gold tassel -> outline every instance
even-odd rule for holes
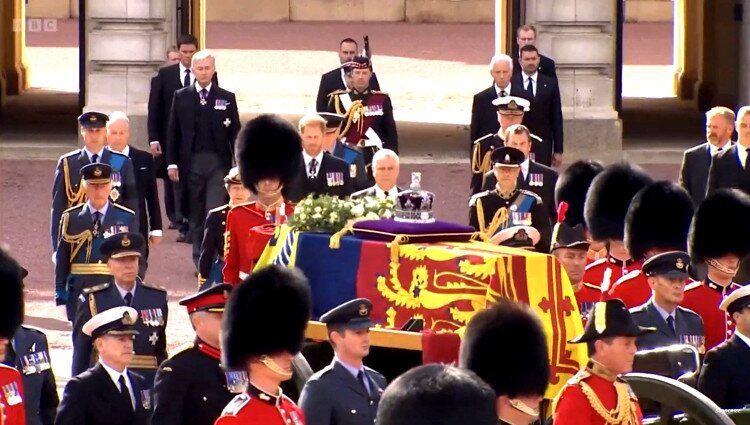
[[[341,238],[352,231],[354,222],[350,220],[342,229],[335,233],[330,237],[329,244],[329,249],[340,249],[340,242]]]
[[[77,193],[73,192],[70,178],[70,174],[68,162],[66,157],[63,161],[63,165],[64,183],[67,197],[68,201],[67,207],[69,208],[85,202],[85,192],[83,186],[79,181],[79,188]]]
[[[400,244],[409,242],[409,237],[406,235],[400,234],[395,236],[394,240],[390,243],[388,245],[390,249],[390,255],[391,263],[395,263],[398,264],[399,262]]]

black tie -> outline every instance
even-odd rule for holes
[[[358,374],[357,373],[357,378],[360,383],[363,387],[365,391],[368,395],[370,394],[366,383],[366,379],[367,379],[363,370],[360,370]]]
[[[125,400],[132,411],[133,407],[130,392],[127,387],[124,375],[120,375],[119,382],[120,390],[124,400]]]
[[[190,84],[190,69],[186,69],[184,78],[183,87],[189,86]]]
[[[529,77],[526,89],[530,96],[534,97],[533,84],[533,78]]]
[[[101,212],[97,211],[95,211],[93,215],[93,220],[95,236],[97,236],[96,235],[100,229],[101,225]]]
[[[750,170],[750,168],[748,165],[748,159],[750,159],[750,148],[747,148],[746,151],[746,155],[747,153],[745,160],[744,168],[746,171]]]
[[[674,323],[674,319],[671,315],[666,318],[667,324],[670,330],[673,335],[677,335],[676,334]]]
[[[125,300],[127,306],[131,306],[132,304],[133,295],[131,292],[127,292],[124,296],[124,300]]]
[[[501,90],[499,96],[499,97],[503,97],[507,96],[507,94],[505,90]]]
[[[208,94],[208,92],[206,89],[202,89],[200,92],[200,99],[202,104],[205,104],[206,99]]]
[[[312,179],[316,178],[317,174],[317,161],[315,158],[311,158],[313,159],[309,162],[308,175],[309,178]]]
[[[95,153],[95,154],[92,155],[91,159],[91,163],[97,163],[99,158],[99,155]]]

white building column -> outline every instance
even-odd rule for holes
[[[85,17],[86,30],[85,43],[85,75],[86,83],[85,110],[95,110],[106,113],[118,110],[125,112],[130,118],[131,143],[143,147],[148,145],[146,125],[147,105],[150,88],[150,80],[165,63],[167,47],[175,37],[175,0],[87,0],[86,4]]]
[[[537,46],[542,54],[549,56],[555,60],[561,95],[565,123],[564,130],[564,162],[569,163],[579,158],[598,159],[608,162],[622,159],[622,125],[615,107],[616,45],[616,0],[526,0],[526,23],[537,27]]]

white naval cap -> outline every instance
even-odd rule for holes
[[[138,317],[137,311],[131,307],[119,306],[101,312],[95,315],[84,324],[82,329],[83,333],[95,339],[106,334],[113,335],[134,335],[139,333],[134,329],[134,325]]]

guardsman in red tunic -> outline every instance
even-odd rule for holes
[[[284,395],[281,389],[282,382],[291,379],[293,374],[292,361],[301,348],[312,305],[309,284],[300,270],[271,265],[254,272],[233,290],[228,301],[222,326],[222,363],[228,371],[247,371],[249,382],[246,391],[234,398],[225,409],[214,425],[305,425],[303,411],[290,399]]]
[[[728,314],[718,307],[727,295],[742,287],[732,281],[738,270],[740,260],[750,254],[750,224],[747,219],[750,215],[750,197],[737,190],[715,192],[705,199],[698,207],[692,226],[689,243],[691,252],[696,270],[706,270],[699,277],[702,281],[692,282],[686,287],[684,299],[681,305],[694,311],[704,319],[705,345],[708,351],[732,336],[734,329],[734,322]],[[717,231],[718,223],[732,223],[728,231]]]
[[[601,300],[601,290],[598,285],[586,282],[584,278],[587,256],[590,244],[586,236],[584,227],[581,223],[571,226],[566,220],[566,213],[569,205],[563,200],[558,207],[557,223],[553,231],[550,253],[556,257],[566,272],[574,291],[579,310],[584,321],[586,316],[596,302]]]
[[[0,359],[4,359],[6,348],[22,322],[24,314],[23,287],[22,279],[23,274],[21,266],[0,247]],[[24,394],[21,374],[14,368],[0,364],[0,425],[26,425]]]
[[[648,174],[638,166],[628,163],[611,164],[596,175],[592,182],[585,198],[584,217],[592,240],[605,243],[608,249],[607,257],[589,265],[584,275],[584,281],[600,286],[605,292],[623,275],[635,267],[640,268],[639,262],[632,262],[630,255],[624,247],[625,219],[631,201],[637,192],[652,181]]]
[[[555,398],[552,408],[555,425],[641,425],[643,415],[637,399],[629,385],[619,376],[631,372],[636,348],[636,338],[650,332],[654,332],[656,328],[644,328],[636,325],[626,307],[620,299],[597,302],[589,317],[583,334],[568,342],[573,343],[587,343],[591,354],[588,364],[572,378]]]
[[[635,195],[628,210],[625,222],[625,242],[627,250],[633,258],[644,261],[657,254],[673,251],[686,251],[688,234],[694,211],[692,200],[686,190],[674,182],[658,181],[648,185]],[[620,298],[628,308],[640,306],[650,299],[652,292],[647,276],[639,269],[631,272],[616,281],[608,293],[609,298]]]
[[[257,196],[256,201],[245,203],[232,208],[227,216],[224,250],[225,263],[223,271],[223,279],[225,283],[238,284],[251,273],[274,231],[274,226],[285,223],[287,216],[292,214],[294,206],[285,200],[286,190],[293,180],[298,169],[301,149],[300,136],[288,123],[280,123],[267,117],[259,118],[248,123],[239,137],[245,159],[240,163],[242,183]]]

